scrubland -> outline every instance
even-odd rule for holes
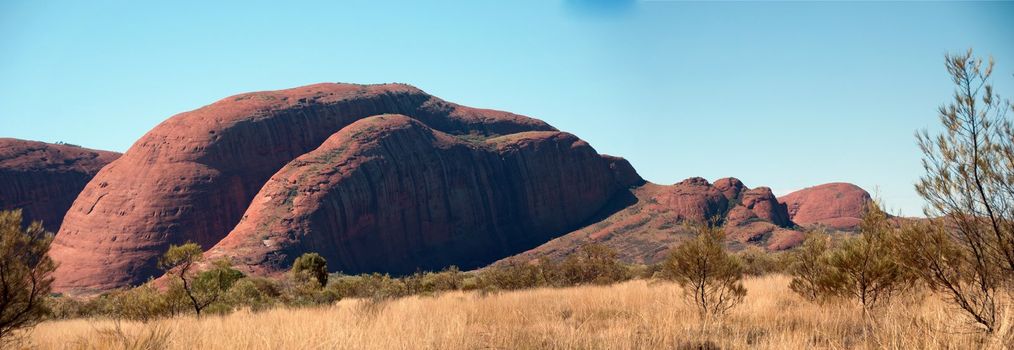
[[[1010,349],[1003,339],[1010,339],[1012,322],[1008,319],[994,336],[980,332],[959,313],[932,293],[914,293],[896,298],[869,312],[845,300],[824,304],[810,303],[788,289],[790,278],[781,274],[747,278],[744,282],[748,292],[744,301],[720,320],[702,321],[693,305],[688,305],[678,285],[660,280],[640,279],[611,285],[546,288],[498,292],[452,291],[426,296],[411,296],[393,299],[344,299],[332,305],[304,308],[275,308],[260,312],[240,311],[225,315],[174,317],[146,322],[82,319],[46,321],[25,334],[25,347],[43,349],[422,349],[736,349],[837,349],[860,348],[915,349]]]

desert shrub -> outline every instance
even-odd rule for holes
[[[328,271],[326,259],[316,253],[305,253],[295,260],[291,272],[296,279],[313,279],[317,282],[319,287],[323,287],[327,285],[328,275]]]
[[[431,294],[445,291],[462,289],[464,281],[466,277],[456,266],[452,266],[439,272],[419,272],[403,278],[407,294]]]
[[[759,247],[751,245],[736,254],[737,258],[742,262],[744,274],[751,276],[760,276],[773,273],[783,272],[785,269],[784,265],[786,260],[781,257],[785,253],[777,252],[769,252]]]
[[[353,276],[341,276],[333,279],[326,289],[333,291],[333,293],[342,298],[350,297],[355,298],[389,299],[408,295],[408,290],[404,282],[400,279],[392,277],[387,274],[373,273]]]
[[[725,236],[721,228],[708,225],[698,225],[691,228],[697,232],[697,237],[682,244],[672,251],[662,266],[661,277],[675,281],[682,287],[687,300],[696,306],[702,317],[719,317],[742,301],[746,294],[742,281],[744,274],[742,264],[736,257],[727,253],[723,245]]]
[[[556,284],[557,269],[552,262],[542,260],[529,263],[520,263],[501,265],[490,267],[480,272],[478,277],[480,289],[487,290],[512,290],[552,286]]]
[[[866,310],[885,303],[893,296],[915,285],[913,276],[899,262],[894,247],[896,240],[897,230],[889,220],[886,214],[875,201],[865,205],[864,216],[857,235],[845,238],[834,244],[830,235],[819,231],[808,233],[803,245],[790,253],[792,261],[789,270],[793,277],[789,288],[811,301],[825,301],[835,298],[843,298],[855,300]]]
[[[174,279],[169,281],[163,295],[166,305],[168,316],[173,317],[180,315],[186,314],[193,311],[191,301],[189,297],[184,289],[181,280]]]
[[[227,258],[213,262],[211,268],[198,273],[193,280],[191,291],[193,298],[204,306],[200,309],[208,308],[208,311],[217,314],[224,314],[232,311],[232,305],[227,304],[227,300],[223,297],[236,282],[245,277],[243,273],[233,268]]]
[[[99,315],[102,307],[94,300],[98,298],[85,299],[56,295],[47,300],[49,313],[46,318],[53,319],[68,319],[92,317]]]
[[[248,308],[252,311],[261,311],[269,309],[275,306],[279,301],[282,294],[281,287],[274,281],[268,278],[248,277],[236,281],[228,291],[225,297],[227,303],[236,308]]]
[[[589,283],[594,284],[608,284],[626,280],[630,278],[628,270],[617,258],[617,253],[608,247],[595,243],[582,245],[579,251],[569,256],[557,266],[557,280],[564,285],[576,285]]]
[[[316,281],[307,281],[291,279],[283,281],[281,290],[280,301],[286,305],[292,307],[307,307],[332,304],[343,297],[335,289],[327,288],[320,288]]]
[[[167,306],[166,297],[153,286],[149,283],[137,287],[117,292],[107,295],[108,301],[106,308],[107,316],[117,319],[124,319],[145,322],[170,315],[170,311]]]
[[[816,302],[826,301],[835,296],[839,289],[833,275],[829,261],[832,241],[831,236],[822,230],[807,232],[806,237],[802,245],[787,253],[789,262],[787,270],[792,277],[790,284],[790,289],[808,300]]]
[[[159,260],[158,265],[169,274],[175,276],[182,290],[182,294],[185,294],[198,318],[204,309],[216,303],[235,282],[244,277],[241,272],[232,268],[229,260],[225,259],[214,261],[211,268],[193,275],[194,270],[199,263],[203,261],[203,250],[195,243],[188,243],[181,245],[172,245]],[[223,307],[217,307],[215,312],[223,312]]]
[[[11,338],[16,330],[33,326],[48,314],[46,299],[51,289],[52,279],[51,275],[57,265],[47,256],[54,234],[45,231],[40,222],[33,222],[26,227],[22,226],[22,214],[20,210],[0,211],[0,278],[0,331],[0,344]]]
[[[638,264],[629,264],[625,266],[629,279],[645,279],[652,278],[655,272],[653,268],[654,265]]]
[[[904,289],[912,286],[913,278],[897,263],[892,248],[895,229],[889,221],[886,214],[876,202],[869,202],[866,207],[858,236],[846,239],[837,248],[833,250],[827,260],[830,267],[827,285],[835,290],[835,294],[856,300],[867,310],[885,302]]]

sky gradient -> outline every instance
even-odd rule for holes
[[[469,106],[506,110],[542,119],[591,143],[599,152],[626,157],[646,180],[667,185],[695,175],[711,180],[734,175],[750,187],[769,186],[778,194],[831,181],[851,182],[878,193],[889,208],[904,215],[920,215],[922,203],[912,186],[922,173],[913,131],[937,126],[936,108],[949,99],[953,89],[943,66],[943,54],[974,47],[977,53],[996,57],[995,85],[1000,95],[1014,98],[1014,2],[859,2],[705,2],[579,0],[575,1],[377,1],[278,2],[178,1],[151,6],[128,1],[0,1],[0,136],[53,142],[60,141],[121,152],[163,119],[237,93],[288,88],[318,82],[409,83],[444,99]]]

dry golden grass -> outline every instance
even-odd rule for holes
[[[277,309],[259,313],[240,312],[222,317],[168,319],[147,324],[101,320],[73,320],[42,323],[27,336],[29,348],[52,349],[158,348],[181,349],[454,349],[561,349],[737,348],[782,349],[826,348],[831,349],[860,348],[921,349],[1007,348],[996,338],[985,338],[972,331],[959,314],[934,297],[899,299],[866,321],[856,306],[845,304],[819,306],[808,303],[789,291],[785,275],[747,279],[748,292],[745,303],[734,309],[722,323],[702,327],[693,308],[683,303],[678,287],[664,282],[636,281],[610,286],[591,286],[560,289],[541,289],[484,295],[472,292],[452,292],[433,297],[412,297],[384,302],[346,299],[331,307],[310,309]],[[1003,331],[1010,335],[1010,324]]]

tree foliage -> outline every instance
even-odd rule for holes
[[[894,258],[893,239],[896,230],[885,213],[876,202],[868,202],[866,207],[858,236],[845,239],[840,246],[833,250],[827,260],[831,274],[827,280],[828,288],[835,291],[834,293],[858,301],[866,311],[884,303],[904,289],[911,286],[911,277]]]
[[[618,261],[616,252],[604,245],[596,243],[582,245],[578,252],[567,257],[559,266],[559,278],[564,281],[560,281],[566,285],[589,284],[609,284],[625,280],[629,278],[626,267]]]
[[[993,59],[983,60],[969,50],[963,54],[945,55],[945,66],[956,87],[953,101],[939,108],[939,118],[944,130],[935,136],[924,130],[916,134],[923,156],[923,165],[926,173],[916,185],[916,191],[927,201],[926,216],[932,218],[930,224],[914,225],[905,230],[899,240],[899,255],[905,264],[933,289],[946,293],[952,301],[988,332],[995,332],[1001,312],[1008,308],[996,294],[1004,290],[1009,291],[1014,274],[1014,125],[1008,115],[1010,103],[1002,100],[994,91],[990,82],[994,64]]]
[[[809,232],[803,244],[792,253],[793,261],[789,270],[793,277],[790,286],[792,290],[809,300],[821,302],[836,298],[844,298],[853,300],[859,303],[865,311],[886,303],[892,297],[912,286],[913,277],[896,259],[894,246],[896,241],[897,229],[875,200],[865,204],[864,214],[858,235],[843,238],[838,242],[834,242],[829,234],[821,231]]]
[[[172,245],[164,254],[159,261],[159,266],[169,274],[175,275],[178,279],[183,292],[188,298],[195,313],[200,317],[202,310],[218,301],[235,282],[244,277],[242,273],[232,268],[228,260],[220,260],[213,262],[211,267],[194,275],[195,269],[203,260],[203,250],[195,243],[188,243],[181,245]]]
[[[305,253],[297,258],[294,263],[292,269],[292,273],[297,279],[312,278],[322,287],[326,286],[328,281],[328,269],[326,259],[321,256],[317,253]]]
[[[22,226],[22,214],[20,210],[0,211],[0,343],[11,338],[16,330],[32,326],[41,320],[46,313],[45,297],[50,293],[52,281],[51,275],[57,266],[47,254],[54,235],[45,230],[40,222],[33,222],[26,227]]]
[[[836,294],[830,263],[831,236],[826,232],[821,230],[807,232],[806,237],[802,245],[793,250],[790,254],[790,263],[787,271],[793,276],[789,286],[791,290],[811,301],[820,302],[825,301]]]
[[[721,316],[742,301],[746,294],[746,290],[742,283],[744,274],[742,264],[735,256],[728,254],[723,246],[725,235],[721,229],[712,225],[698,225],[691,228],[697,232],[697,237],[691,241],[685,242],[672,251],[662,267],[662,276],[678,283],[683,289],[686,296],[699,310],[702,316],[709,317]]]

